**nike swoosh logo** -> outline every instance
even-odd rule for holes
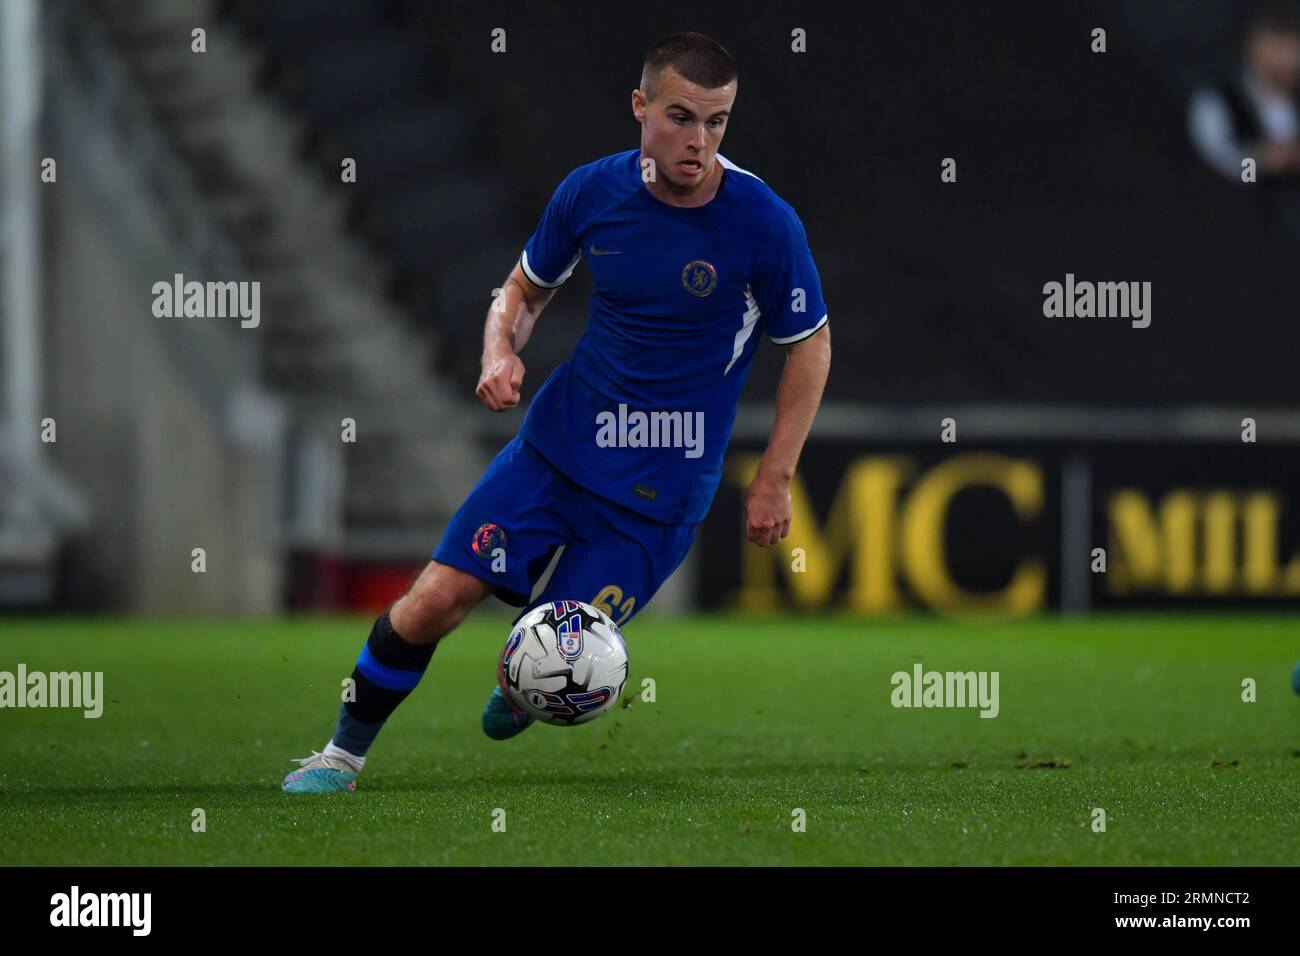
[[[616,255],[621,254],[621,251],[602,250],[593,245],[590,250],[590,255],[595,256]]]

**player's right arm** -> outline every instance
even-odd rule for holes
[[[559,286],[568,279],[580,257],[580,244],[574,224],[575,205],[581,184],[581,170],[575,170],[562,181],[549,202],[536,229],[488,313],[485,328],[481,378],[475,392],[488,409],[499,412],[518,406],[525,367],[518,356],[530,336],[536,320]]]
[[[491,411],[499,412],[518,406],[525,368],[518,354],[525,345],[540,314],[554,295],[555,289],[540,288],[527,278],[518,262],[488,310],[485,326],[481,376],[475,394]]]

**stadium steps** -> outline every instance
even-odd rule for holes
[[[276,393],[288,399],[300,426],[332,435],[343,470],[343,551],[348,553],[351,540],[375,539],[367,527],[418,528],[418,542],[389,558],[429,552],[431,532],[445,521],[486,462],[477,440],[464,431],[442,432],[432,422],[456,420],[463,404],[429,374],[438,356],[438,338],[427,330],[416,333],[404,312],[386,295],[395,282],[394,266],[347,229],[356,219],[357,185],[341,183],[339,160],[316,161],[309,147],[313,133],[303,119],[258,87],[267,70],[266,57],[220,18],[218,6],[205,0],[125,0],[93,4],[104,32],[133,75],[158,125],[183,162],[208,211],[237,246],[250,275],[227,277],[261,282],[260,376]],[[366,410],[358,419],[359,442],[343,450],[339,441],[339,417],[321,415],[322,406],[345,411],[350,403]],[[208,54],[192,53],[189,32],[197,25],[206,28]],[[419,171],[409,163],[417,144],[409,143],[406,157],[413,177]],[[381,436],[371,425],[376,419],[389,422]],[[421,416],[407,413],[410,406],[432,411]],[[361,45],[360,54],[378,56],[376,50]],[[477,305],[480,319],[490,286]]]
[[[357,159],[358,177],[350,220],[388,262],[387,287],[401,304],[410,331],[437,344],[436,364],[466,395],[477,377],[477,339],[492,289],[499,287],[517,257],[537,210],[522,215],[517,158],[502,146],[502,123],[518,126],[518,116],[495,112],[490,99],[464,97],[462,56],[435,48],[429,17],[437,21],[437,11],[405,4],[339,0],[323,18],[319,6],[303,0],[261,5],[247,0],[227,0],[224,7],[246,35],[267,50],[267,82],[307,125],[306,150],[323,165],[342,154]]]

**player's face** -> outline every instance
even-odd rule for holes
[[[634,112],[642,126],[642,153],[654,161],[656,181],[675,195],[688,195],[715,182],[716,154],[724,135],[737,90],[735,81],[715,89],[705,89],[683,78],[671,67],[661,73],[655,100],[647,101],[639,90],[632,95]]]
[[[1287,33],[1259,31],[1250,38],[1247,49],[1247,56],[1254,71],[1279,90],[1295,90],[1300,84],[1300,37]]]

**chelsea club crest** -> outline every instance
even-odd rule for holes
[[[682,273],[682,286],[691,294],[698,297],[704,297],[710,295],[716,287],[717,281],[717,275],[715,267],[711,264],[702,260],[694,260],[685,266]]]

